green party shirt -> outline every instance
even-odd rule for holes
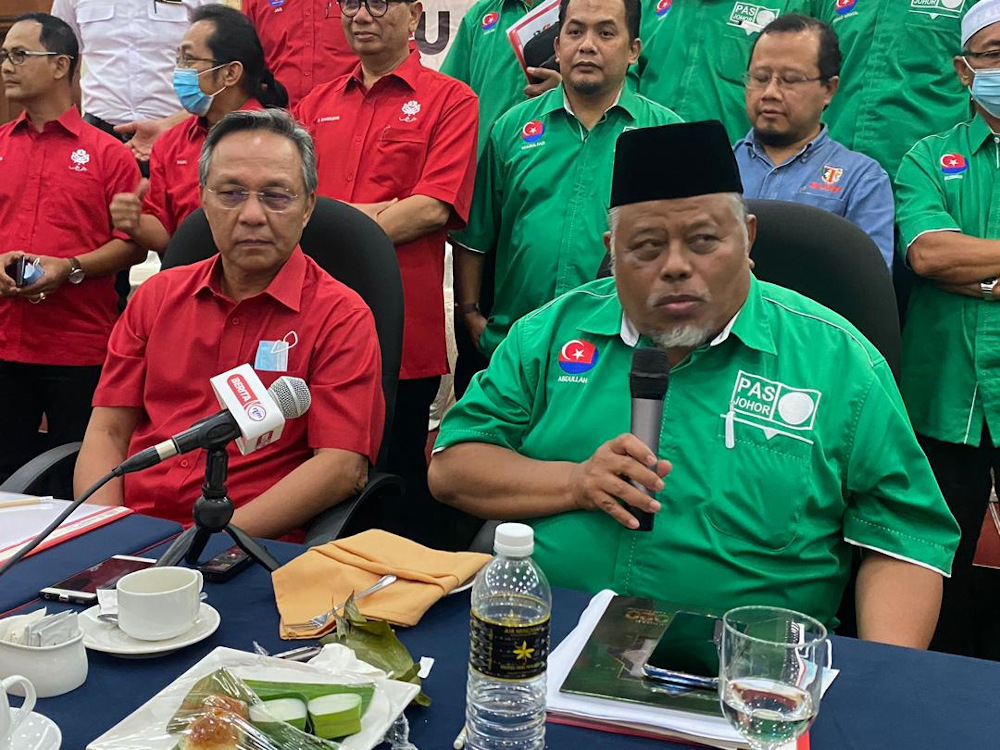
[[[903,155],[923,137],[940,132],[969,118],[969,93],[959,82],[952,65],[952,59],[961,49],[961,19],[976,0],[824,0],[817,16],[831,24],[838,36],[843,56],[839,90],[823,117],[830,129],[830,137],[849,149],[861,152],[877,160],[893,178]]]
[[[747,302],[725,331],[672,369],[664,405],[659,454],[674,465],[656,499],[662,504],[651,533],[628,530],[604,512],[575,511],[527,520],[535,529],[535,557],[554,585],[593,591],[610,588],[621,594],[653,597],[692,607],[722,610],[747,603],[786,606],[832,624],[849,573],[852,545],[878,551],[948,575],[959,533],[912,431],[888,366],[876,349],[843,318],[797,293],[752,278]],[[436,450],[464,442],[493,443],[537,460],[581,462],[630,426],[629,372],[634,347],[641,338],[623,314],[612,278],[582,286],[519,321],[463,397],[445,416]]]
[[[468,84],[479,98],[479,130],[478,149],[481,154],[490,129],[500,116],[513,106],[525,99],[523,90],[529,83],[505,32],[528,12],[531,6],[519,0],[480,0],[468,10],[462,19],[457,34],[439,71]]]
[[[745,106],[743,75],[747,70],[752,46],[760,31],[779,15],[796,12],[814,16],[820,0],[773,0],[759,5],[738,0],[660,0],[643,3],[640,35],[643,45],[640,58],[631,75],[640,94],[674,110],[687,121],[717,119],[722,121],[733,144],[743,138],[749,127]]]
[[[676,114],[624,88],[618,100],[589,133],[572,114],[561,85],[508,111],[493,127],[479,162],[471,211],[466,229],[454,235],[457,242],[476,252],[496,252],[495,293],[491,315],[479,343],[487,355],[495,349],[514,321],[560,294],[594,278],[605,253],[600,237],[606,230],[615,144],[622,131],[681,122]]]
[[[916,432],[954,444],[979,445],[984,422],[989,426],[994,445],[1000,445],[1000,304],[943,291],[928,279],[917,278],[912,289],[903,335],[901,391]],[[920,141],[903,158],[898,171],[896,198],[901,253],[904,257],[911,243],[925,232],[956,231],[978,238],[1000,240],[1000,140],[979,115],[970,121]]]

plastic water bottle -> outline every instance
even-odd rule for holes
[[[497,527],[494,546],[496,557],[479,572],[472,589],[470,628],[470,658],[467,687],[466,724],[466,747],[476,750],[541,750],[544,746],[547,661],[551,607],[551,591],[544,574],[531,558],[534,547],[533,529],[525,524],[506,523]]]

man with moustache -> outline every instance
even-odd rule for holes
[[[687,607],[723,610],[743,604],[788,606],[832,625],[849,574],[852,545],[865,550],[857,584],[858,630],[865,639],[925,648],[931,637],[958,533],[910,427],[888,366],[876,349],[841,316],[796,293],[755,279],[749,255],[757,223],[745,213],[738,170],[722,123],[709,121],[625,132],[618,140],[605,246],[613,253],[615,277],[583,285],[516,323],[483,372],[444,420],[429,474],[437,498],[481,517],[524,520],[535,527],[535,557],[554,585],[663,599]],[[655,346],[666,352],[672,367],[663,412],[658,457],[629,432],[629,368],[635,346]],[[640,532],[630,507],[656,514],[653,531]],[[629,479],[655,494],[654,498],[630,485]],[[830,366],[817,366],[817,352]]]
[[[681,121],[673,112],[639,96],[624,85],[627,70],[641,52],[639,0],[561,0],[560,29],[555,46],[563,83],[541,96],[515,106],[496,122],[480,158],[472,209],[467,228],[452,237],[467,250],[455,252],[455,302],[471,337],[488,357],[515,320],[566,291],[594,278],[604,254],[600,244],[609,193],[615,140],[623,131]],[[489,321],[478,310],[486,253],[496,252],[495,295]]]

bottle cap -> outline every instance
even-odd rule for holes
[[[533,554],[534,545],[533,528],[525,524],[519,523],[502,523],[497,528],[495,534],[494,551],[501,555],[513,557],[527,557]]]

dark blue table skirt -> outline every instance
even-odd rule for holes
[[[113,522],[24,559],[0,579],[0,614],[37,598],[39,590],[62,580],[115,554],[135,554],[180,532],[182,527],[178,523],[136,514],[131,514]]]
[[[834,661],[842,671],[823,702],[819,718],[812,728],[812,750],[957,750],[996,747],[1000,733],[1000,710],[996,709],[1000,686],[1000,664],[876,645],[843,638],[835,638]],[[205,584],[210,603],[223,614],[220,629],[206,641],[170,655],[150,660],[128,660],[90,651],[90,674],[84,686],[62,697],[38,700],[38,710],[54,719],[62,728],[66,750],[81,750],[218,645],[251,651],[254,639],[273,653],[297,644],[279,640],[277,633],[278,618],[268,574],[256,565],[226,584]],[[399,633],[414,657],[432,656],[437,662],[424,688],[435,702],[430,709],[408,708],[412,740],[421,750],[448,748],[463,722],[468,633],[468,592],[447,598],[432,609],[417,627]],[[682,748],[686,746],[549,724],[547,735],[549,748]],[[572,629],[591,595],[560,589],[554,595],[552,643],[558,643]],[[265,545],[283,563],[303,552],[301,546],[269,541]],[[229,539],[219,536],[209,543],[211,555],[229,546]]]

